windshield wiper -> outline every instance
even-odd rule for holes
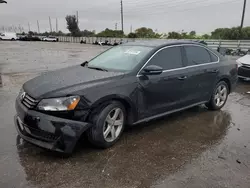
[[[88,66],[89,69],[93,69],[107,72],[109,71],[106,69],[101,68],[97,67],[90,67]]]

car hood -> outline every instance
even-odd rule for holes
[[[250,65],[250,55],[246,55],[236,60],[237,62],[242,64],[249,65]]]
[[[125,73],[117,72],[108,72],[96,70],[91,69],[78,65],[58,70],[45,73],[40,76],[34,78],[25,83],[23,86],[24,91],[28,93],[32,97],[36,99],[46,98],[52,96],[54,97],[55,93],[59,93],[64,90],[64,91],[70,88],[72,89],[69,91],[74,91],[81,90],[88,87],[95,86],[102,84],[111,80],[111,78],[117,79]]]

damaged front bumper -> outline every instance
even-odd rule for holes
[[[16,128],[19,135],[25,140],[40,147],[59,152],[71,154],[75,146],[79,139],[82,135],[91,125],[90,123],[71,120],[61,118],[49,115],[32,110],[28,109],[17,99],[16,102],[16,108],[17,114],[14,119]]]

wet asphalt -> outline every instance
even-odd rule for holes
[[[80,63],[105,50],[105,48],[98,46],[63,43],[21,42],[0,42],[0,188],[18,187],[27,188],[41,188],[60,187],[65,188],[78,187],[137,188],[149,187],[170,188],[189,187],[193,188],[204,187],[231,187],[250,188],[250,94],[246,93],[250,90],[250,82],[239,82],[237,89],[230,95],[227,103],[221,111],[214,112],[200,106],[156,120],[127,129],[120,140],[114,147],[105,150],[95,149],[86,141],[81,142],[71,157],[65,157],[36,147],[20,139],[16,132],[13,121],[15,113],[14,102],[19,90],[24,82],[45,71],[57,69]]]

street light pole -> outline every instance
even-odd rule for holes
[[[244,0],[243,9],[242,16],[240,29],[242,29],[244,24],[245,13],[246,5],[246,0]]]
[[[123,16],[123,1],[121,0],[121,28],[123,33],[124,33],[124,29]]]

